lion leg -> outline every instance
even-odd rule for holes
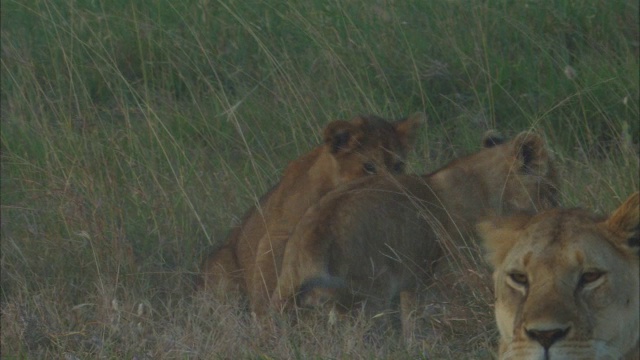
[[[417,299],[416,294],[414,290],[405,290],[400,292],[400,311],[402,331],[404,339],[409,343],[412,341],[416,326],[416,319]]]
[[[321,288],[331,288],[332,286],[324,286],[322,279],[332,279],[327,270],[325,251],[314,246],[301,246],[297,240],[293,238],[288,241],[281,264],[279,277],[271,298],[271,306],[276,310],[281,311],[287,306],[295,302],[296,296],[300,293],[311,296],[317,294],[321,297],[332,291],[324,292]],[[305,243],[313,245],[316,244],[315,238],[305,237]],[[304,302],[308,304],[314,304],[316,299],[312,299],[306,296]],[[331,281],[326,283],[331,285]]]
[[[242,293],[244,289],[242,285],[242,271],[236,261],[232,248],[226,247],[222,247],[204,261],[201,272],[202,274],[202,282],[199,288],[225,295],[234,294],[238,294]]]
[[[250,280],[250,286],[249,293],[251,305],[251,309],[259,316],[263,315],[268,311],[270,300],[270,295],[277,285],[278,273],[288,237],[284,235],[265,235],[259,242],[253,274]]]
[[[281,312],[289,304],[286,304],[294,299],[295,295],[302,284],[302,279],[304,276],[301,272],[298,265],[297,258],[293,259],[289,259],[288,253],[285,253],[281,269],[280,276],[278,277],[276,286],[271,297],[270,305],[273,310]],[[294,255],[289,254],[291,258]]]

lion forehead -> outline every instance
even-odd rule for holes
[[[620,260],[627,257],[622,254],[607,240],[605,235],[594,226],[587,225],[562,228],[550,222],[536,224],[526,231],[515,246],[509,251],[502,266],[503,271],[518,270],[528,273],[533,278],[544,276],[569,281],[582,273],[586,271],[600,271],[614,274],[628,271],[629,263]]]

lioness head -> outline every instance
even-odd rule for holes
[[[480,223],[477,228],[485,240],[488,261],[494,266],[495,306],[496,318],[501,338],[500,359],[637,359],[640,321],[639,302],[639,263],[638,250],[640,235],[639,193],[635,193],[607,219],[600,218],[587,211],[578,209],[555,209],[535,215],[488,220]]]
[[[445,167],[432,174],[432,182],[445,192],[450,208],[466,209],[459,215],[468,219],[473,219],[490,209],[497,214],[512,214],[520,211],[533,212],[558,206],[558,181],[552,156],[542,137],[534,132],[521,132],[508,142],[493,132],[488,132],[483,139],[484,148],[477,153],[455,160]]]
[[[323,136],[326,150],[335,158],[339,174],[339,182],[346,182],[370,174],[374,174],[384,171],[399,174],[404,172],[404,160],[414,141],[417,128],[425,121],[426,117],[423,113],[417,113],[407,118],[392,123],[375,116],[358,116],[350,121],[338,120],[329,123],[324,130]]]

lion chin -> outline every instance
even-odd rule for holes
[[[524,346],[513,345],[508,347],[500,357],[501,360],[506,360],[527,359],[531,360],[538,359],[543,360],[550,359],[584,359],[613,360],[623,359],[624,355],[617,349],[607,345],[605,341],[599,341],[593,340],[585,342],[568,342],[560,346],[553,347],[546,351],[543,347],[538,344],[521,344]]]
[[[640,274],[639,257],[640,235],[640,193],[636,192],[608,217],[601,217],[582,209],[554,209],[537,214],[489,219],[478,224],[478,231],[484,239],[489,263],[494,267],[495,314],[500,336],[499,359],[539,359],[550,360],[573,359],[639,359],[640,319]]]

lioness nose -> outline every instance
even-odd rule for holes
[[[555,342],[564,338],[568,333],[571,327],[568,327],[564,329],[536,330],[538,329],[527,329],[526,333],[528,337],[540,343],[545,349],[549,349]]]

